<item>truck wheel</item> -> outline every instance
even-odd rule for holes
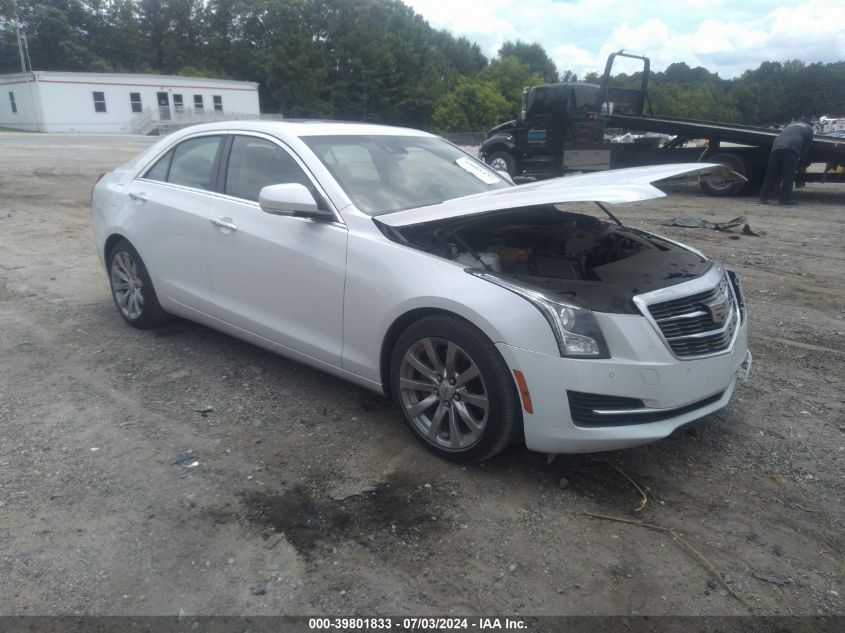
[[[736,195],[744,191],[748,183],[743,181],[737,182],[715,182],[702,179],[700,182],[700,188],[705,194],[718,197],[731,196]],[[747,161],[741,155],[730,153],[720,153],[704,159],[706,162],[717,163],[721,163],[740,175],[748,179],[750,178],[750,168]]]
[[[512,155],[504,151],[498,151],[493,153],[488,157],[486,162],[495,170],[508,173],[513,178],[516,174],[516,162]]]

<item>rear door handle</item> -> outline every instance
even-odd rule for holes
[[[210,222],[215,225],[219,227],[227,229],[233,231],[237,231],[237,226],[233,223],[225,219],[219,218],[210,218]]]
[[[136,192],[129,192],[129,197],[133,200],[142,202],[146,202],[148,199],[147,195],[143,192],[134,193]]]

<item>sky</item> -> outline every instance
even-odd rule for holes
[[[798,0],[794,2],[773,0],[402,0],[435,27],[444,29],[477,43],[489,58],[495,57],[502,42],[518,40],[540,43],[556,64],[560,73],[570,69],[581,78],[588,71],[602,72],[609,52],[621,50],[650,57],[653,71],[663,70],[672,62],[686,62],[690,67],[702,66],[724,78],[732,78],[767,61],[799,59],[808,63],[845,61],[845,0]],[[637,69],[632,61],[625,66],[617,62],[613,72],[630,72]]]

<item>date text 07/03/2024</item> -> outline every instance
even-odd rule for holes
[[[446,629],[469,630],[522,630],[527,628],[524,620],[513,618],[483,617],[465,618],[409,617],[402,618],[380,617],[367,618],[363,617],[341,618],[336,617],[332,618],[309,618],[307,627],[311,630],[389,630],[393,629],[410,631],[417,630],[441,630]]]

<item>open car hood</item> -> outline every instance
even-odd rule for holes
[[[742,176],[734,172],[724,165],[708,163],[683,163],[619,169],[534,182],[444,201],[438,204],[390,213],[374,217],[377,222],[390,227],[405,227],[433,221],[476,215],[502,210],[570,202],[600,202],[614,204],[640,201],[663,197],[665,193],[653,186],[654,182],[693,175],[722,182],[744,180]]]

